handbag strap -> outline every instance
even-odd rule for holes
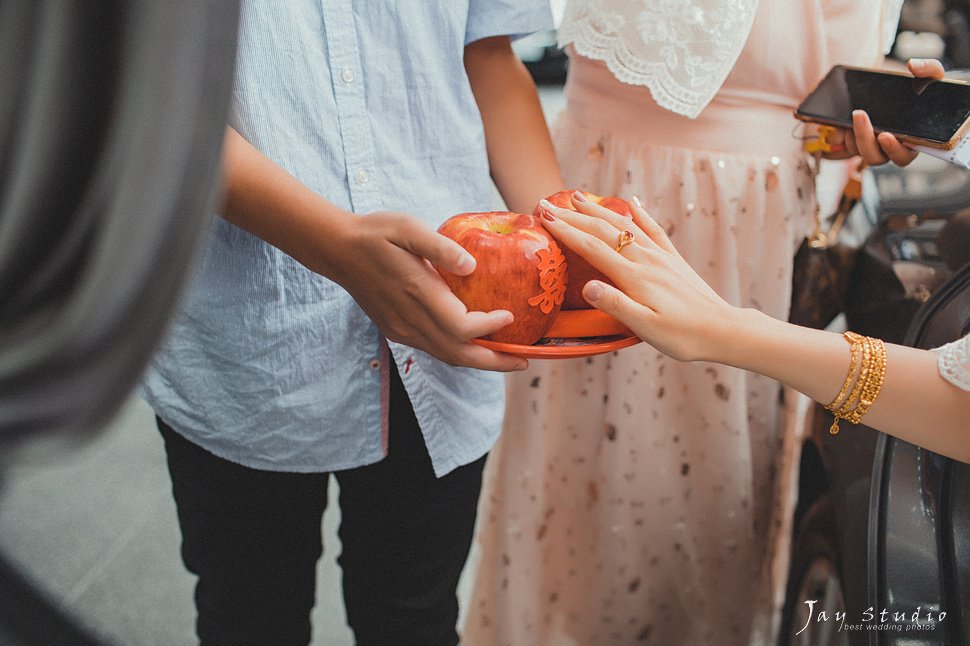
[[[857,203],[861,197],[861,174],[866,164],[861,158],[849,175],[842,191],[836,211],[825,220],[830,221],[828,229],[823,229],[823,221],[820,215],[820,207],[816,193],[814,208],[814,216],[815,224],[813,232],[807,238],[810,248],[823,249],[835,244],[838,235],[852,209]],[[812,167],[813,180],[817,180],[819,174],[822,150],[816,150],[812,156],[814,160]]]
[[[866,165],[864,161],[860,160],[854,169],[850,172],[843,190],[836,213],[829,217],[832,223],[827,234],[830,244],[834,243],[835,239],[845,222],[849,213],[858,202],[861,197],[861,173]]]

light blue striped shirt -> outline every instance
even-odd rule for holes
[[[198,445],[225,459],[260,469],[303,472],[342,470],[375,462],[384,457],[388,362],[392,354],[412,401],[438,476],[480,458],[498,437],[503,411],[503,380],[500,374],[450,367],[421,352],[397,344],[384,345],[376,327],[339,285],[311,272],[278,249],[216,217],[213,230],[194,285],[144,380],[142,393],[162,419]],[[468,42],[495,35],[518,35],[552,27],[552,17],[546,0],[268,0],[244,3],[230,123],[244,138],[312,189],[339,206],[362,214],[380,210],[401,210],[419,216],[433,228],[454,213],[489,209],[494,206],[482,124],[463,66],[463,48]]]

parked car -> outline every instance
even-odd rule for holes
[[[887,612],[889,625],[899,629],[885,631],[869,642],[875,646],[938,646],[970,644],[970,469],[970,465],[941,457],[911,444],[881,435],[876,446],[871,483],[869,512],[868,589],[870,605]],[[924,348],[936,347],[970,332],[970,265],[967,265],[930,299],[914,320],[906,340],[907,345]],[[913,626],[911,617],[918,617],[919,625]]]
[[[779,644],[867,646],[934,646],[970,644],[970,467],[881,434],[865,426],[848,427],[835,437],[828,433],[832,418],[820,405],[808,408],[811,432],[803,444],[788,589]],[[970,250],[970,171],[923,155],[908,168],[885,166],[867,170],[860,210],[873,248],[859,258],[853,278],[859,299],[869,293],[870,304],[851,313],[850,329],[917,347],[932,348],[970,332],[970,266],[949,266],[946,261],[966,263],[967,256],[947,256],[941,248]],[[959,219],[967,226],[943,228]]]

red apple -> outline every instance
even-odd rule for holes
[[[561,308],[566,287],[566,269],[564,256],[557,243],[541,224],[537,216],[507,212],[460,213],[445,221],[437,231],[456,241],[476,258],[476,268],[469,276],[458,276],[439,269],[442,278],[470,311],[509,310],[514,316],[513,323],[484,338],[499,342],[532,345],[543,337]]]
[[[569,278],[562,308],[564,310],[589,309],[589,305],[582,296],[582,289],[588,281],[594,279],[613,284],[606,276],[594,268],[582,257],[568,248],[563,247],[569,274]],[[632,214],[629,204],[623,199],[616,197],[602,197],[584,191],[583,194],[591,201],[623,216],[632,218]],[[555,206],[575,211],[571,198],[575,190],[564,190],[545,198]],[[538,205],[533,214],[539,215]]]

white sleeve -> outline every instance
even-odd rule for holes
[[[550,3],[546,0],[470,0],[468,4],[468,17],[466,25],[465,45],[486,37],[506,35],[516,37],[554,28],[554,23]]]
[[[892,48],[896,37],[902,6],[905,0],[883,0],[882,23],[882,33],[883,53],[888,55]]]
[[[970,334],[958,340],[935,349],[939,355],[938,364],[941,375],[949,382],[966,391],[970,391]]]

